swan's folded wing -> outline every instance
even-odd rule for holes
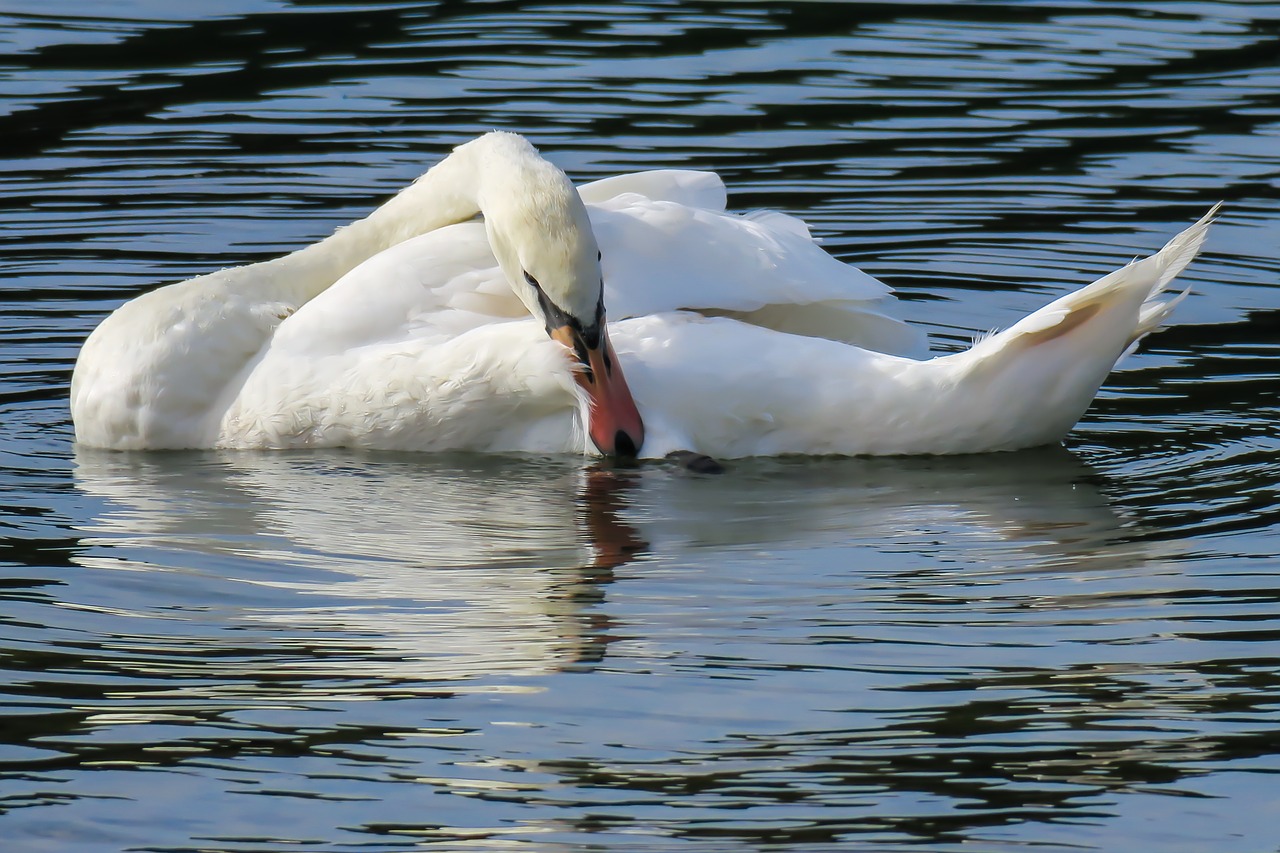
[[[644,172],[598,182],[607,201],[587,206],[602,254],[606,306],[611,320],[677,310],[694,310],[708,315],[725,316],[790,333],[827,338],[896,354],[918,354],[924,350],[922,334],[893,316],[892,291],[876,279],[830,256],[812,240],[803,221],[773,211],[740,216],[696,206],[693,202],[723,202],[723,186],[711,172]],[[319,354],[397,340],[452,337],[483,324],[528,316],[498,267],[481,221],[451,225],[405,241],[365,261],[290,317],[277,332],[275,344]],[[628,185],[687,201],[658,200],[633,192],[612,193]]]
[[[578,192],[586,204],[600,204],[625,194],[635,194],[656,201],[668,201],[708,210],[725,211],[727,202],[727,190],[721,178],[714,172],[688,170],[651,170],[615,176],[578,186]]]
[[[279,327],[272,345],[317,355],[338,353],[365,346],[414,339],[448,339],[483,324],[529,316],[527,311],[506,282],[489,247],[483,223],[469,222],[447,227],[407,240],[366,260],[305,305]]]
[[[626,193],[588,208],[601,249],[606,291],[605,302],[612,320],[676,310],[693,310],[709,315],[730,316],[751,323],[803,335],[827,338],[896,354],[917,355],[926,349],[923,334],[892,315],[892,290],[877,279],[832,257],[815,242],[802,221],[773,211],[742,216]]]

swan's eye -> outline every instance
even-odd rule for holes
[[[602,252],[598,250],[598,261],[601,261],[602,259]]]
[[[540,284],[528,271],[524,271],[523,274],[527,283],[536,290],[541,290]]]

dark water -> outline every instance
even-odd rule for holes
[[[1280,849],[1280,542],[1277,532],[1280,258],[1280,5],[1264,3],[381,3],[50,0],[0,6],[3,305],[0,321],[0,580],[0,837],[5,851],[719,850],[936,850],[1273,851]],[[420,173],[451,145],[493,127],[523,130],[579,181],[651,165],[715,168],[727,178],[737,208],[777,206],[813,222],[829,249],[894,283],[941,349],[952,349],[1159,244],[1221,198],[1228,206],[1186,280],[1196,288],[1169,329],[1124,364],[1064,448],[977,459],[742,461],[718,479],[664,467],[596,471],[578,460],[340,454],[100,454],[75,451],[65,397],[80,341],[111,307],[155,284],[280,253],[323,237]]]

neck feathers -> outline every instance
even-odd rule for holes
[[[284,298],[299,305],[320,294],[363,260],[413,237],[473,218],[484,210],[494,244],[504,241],[534,248],[535,253],[586,254],[577,244],[584,234],[591,240],[586,210],[571,183],[559,169],[541,158],[536,149],[525,139],[513,133],[494,131],[457,147],[451,154],[369,216],[340,229],[325,240],[271,263],[287,268],[273,278],[293,291]],[[545,256],[501,258],[508,277],[518,282],[523,272],[552,265]],[[510,239],[520,233],[542,235],[539,240]],[[501,234],[494,234],[493,222],[502,222]]]

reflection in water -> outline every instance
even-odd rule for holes
[[[1175,545],[1152,540],[1102,496],[1115,486],[1063,448],[1011,455],[930,459],[789,459],[735,462],[723,476],[694,475],[674,466],[584,470],[582,460],[340,454],[76,454],[75,483],[90,504],[72,558],[86,569],[71,586],[49,588],[36,655],[17,651],[10,668],[30,674],[15,690],[47,706],[15,717],[9,747],[27,750],[10,768],[75,781],[66,806],[93,824],[101,808],[83,774],[99,767],[172,769],[191,795],[228,810],[226,791],[295,802],[300,829],[275,828],[273,842],[292,843],[311,833],[455,841],[477,826],[494,841],[589,831],[665,839],[834,844],[846,838],[988,841],[1030,821],[1051,839],[1057,821],[1111,819],[1107,797],[1185,783],[1195,762],[1264,751],[1256,724],[1218,720],[1223,733],[1207,738],[1194,715],[1229,713],[1211,697],[1247,674],[1183,662],[1158,640],[1178,604],[1152,598],[1179,581]],[[232,844],[263,837],[263,826],[230,827],[187,833]],[[24,782],[16,795],[27,806],[57,803]],[[417,789],[452,795],[424,812]]]
[[[727,475],[707,478],[660,466],[631,470],[581,469],[577,460],[268,454],[124,455],[79,451],[75,479],[82,490],[102,502],[93,521],[83,527],[81,564],[93,568],[148,573],[156,583],[181,589],[167,607],[180,614],[213,609],[217,629],[196,640],[210,656],[234,651],[251,672],[255,655],[270,672],[314,679],[313,689],[364,692],[480,676],[537,674],[601,658],[611,634],[605,590],[618,567],[640,558],[632,572],[644,573],[652,550],[716,566],[736,553],[847,552],[854,557],[839,588],[820,593],[899,598],[918,588],[938,603],[1002,574],[1155,571],[1156,543],[1135,544],[1124,536],[1128,523],[1113,512],[1091,482],[1091,471],[1059,448],[1009,456],[935,459],[764,460],[736,465]],[[203,673],[202,692],[228,695],[269,689],[238,676],[222,683],[200,660],[189,671]],[[875,557],[876,552],[916,555],[911,559]]]
[[[613,569],[644,550],[645,542],[618,514],[635,479],[626,472],[579,469],[574,460],[518,464],[475,456],[458,462],[390,457],[364,461],[342,456],[263,454],[125,456],[79,451],[75,476],[81,489],[107,502],[83,543],[110,546],[109,557],[86,557],[85,566],[159,572],[193,569],[146,563],[148,553],[158,547],[199,558],[203,574],[230,568],[233,573],[219,579],[274,591],[241,593],[249,600],[226,611],[228,621],[304,637],[308,657],[270,667],[315,677],[365,675],[428,680],[539,673],[574,662],[599,658],[606,635],[592,607]]]
[[[1095,486],[1101,476],[1060,447],[1013,454],[952,458],[743,460],[723,476],[696,476],[660,464],[643,469],[582,468],[578,459],[523,460],[500,457],[368,456],[293,454],[188,454],[124,455],[78,450],[75,477],[81,490],[104,501],[82,543],[112,546],[111,559],[85,558],[86,564],[165,571],[167,567],[120,562],[120,549],[172,548],[181,552],[252,559],[234,580],[313,593],[326,589],[367,599],[484,602],[487,595],[511,595],[524,603],[495,606],[515,614],[531,599],[548,598],[560,572],[596,577],[645,553],[651,539],[684,549],[757,547],[805,548],[861,540],[892,543],[930,555],[952,546],[938,540],[960,535],[966,542],[956,552],[1013,570],[1085,567],[1137,556],[1129,540],[1134,521],[1118,516]],[[287,580],[287,566],[324,570],[323,580]]]
[[[1064,448],[1054,447],[1013,454],[960,457],[753,460],[734,464],[729,476],[710,480],[696,493],[671,480],[656,482],[653,503],[666,508],[661,523],[646,528],[646,537],[656,542],[674,540],[678,548],[779,548],[783,551],[875,543],[877,548],[916,554],[935,571],[963,571],[969,578],[984,573],[1062,570],[1114,569],[1129,562],[1148,562],[1156,556],[1155,545],[1130,543],[1136,520],[1119,515],[1097,488],[1104,478]],[[897,580],[907,584],[922,574],[917,560]],[[887,578],[899,568],[889,566]]]
[[[675,850],[1119,850],[1249,853],[1275,848],[1280,592],[1277,588],[1276,147],[1280,124],[1276,6],[1267,3],[747,4],[337,4],[323,0],[228,0],[220,4],[58,2],[0,13],[10,108],[0,119],[12,168],[0,174],[6,307],[0,314],[0,549],[11,568],[0,588],[0,795],[5,851],[322,849]],[[810,221],[831,252],[889,280],[944,350],[1021,316],[1223,199],[1228,201],[1177,322],[1123,365],[1064,451],[954,460],[781,460],[736,463],[720,478],[664,467],[584,472],[581,461],[330,455],[75,456],[65,402],[72,361],[82,339],[112,307],[155,285],[308,245],[407,183],[450,146],[494,127],[524,131],[579,181],[650,167],[714,168],[727,176],[736,208],[777,207]]]
[[[709,478],[666,466],[583,470],[579,460],[328,454],[77,454],[76,482],[100,504],[80,543],[100,586],[140,573],[165,606],[112,614],[133,625],[165,620],[148,631],[103,631],[75,680],[83,685],[111,673],[111,694],[78,706],[60,741],[70,761],[133,724],[147,731],[146,759],[179,768],[218,753],[220,766],[254,760],[263,702],[310,721],[280,748],[294,756],[326,753],[339,730],[350,761],[362,750],[419,768],[406,772],[417,784],[491,805],[541,802],[543,831],[626,830],[642,812],[654,837],[836,840],[853,831],[937,838],[964,826],[896,812],[905,796],[976,802],[989,812],[979,823],[1054,819],[1056,809],[1089,815],[1099,788],[1128,789],[1133,775],[1101,776],[1086,766],[1157,748],[1128,740],[1082,758],[1061,741],[1002,760],[1000,737],[1070,722],[1042,699],[1077,683],[1096,693],[1124,674],[990,666],[1002,630],[1024,631],[1027,613],[1069,632],[1065,613],[1099,603],[1059,580],[1160,573],[1162,559],[1100,495],[1095,472],[1058,448],[1014,455],[928,459],[756,460]],[[529,698],[522,716],[541,733],[523,741],[450,707],[485,695]],[[331,702],[375,697],[452,703],[376,726],[328,709]],[[457,826],[433,813],[427,821],[364,819],[361,833],[457,838]],[[856,702],[836,676],[852,672],[924,700]],[[960,669],[936,663],[965,622],[993,632]],[[442,758],[414,744],[473,731],[484,736]],[[789,803],[815,810],[800,829],[760,811]],[[612,693],[577,693],[568,679],[597,669]],[[752,695],[792,697],[782,729]],[[883,800],[881,818],[851,821],[842,811]],[[667,720],[616,730],[618,713]],[[1161,699],[1142,698],[1144,712],[1169,713]],[[940,743],[955,740],[952,758],[932,755]],[[1048,636],[1018,645],[1051,648]],[[986,782],[965,781],[976,766]]]

